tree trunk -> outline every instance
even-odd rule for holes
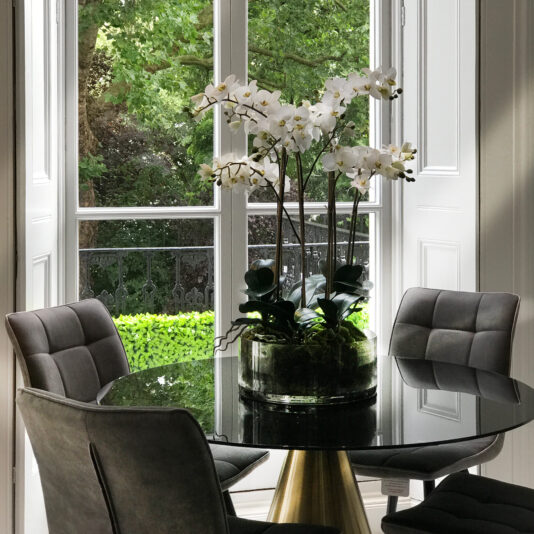
[[[98,141],[91,128],[88,117],[87,108],[89,74],[94,54],[99,27],[98,23],[87,27],[79,36],[78,61],[78,110],[79,140],[78,153],[80,159],[92,154],[96,155],[98,148]],[[82,221],[79,228],[79,247],[83,249],[95,247],[98,223],[94,221]],[[81,207],[95,207],[95,193],[93,181],[89,181],[84,189],[79,191],[79,203]]]
[[[84,31],[79,33],[78,40],[78,118],[79,138],[78,151],[79,159],[86,157],[90,154],[96,155],[99,143],[90,126],[87,109],[89,73],[93,59],[100,24],[92,24],[86,27]],[[78,231],[80,249],[94,248],[96,244],[98,221],[81,221]],[[79,206],[84,207],[95,207],[95,193],[94,184],[91,179],[83,189],[79,188]],[[80,265],[79,281],[87,280],[90,274],[86,272],[88,265],[83,261]],[[79,0],[79,6],[85,6],[90,3],[97,3],[101,0]]]

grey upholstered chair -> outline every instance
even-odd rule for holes
[[[534,532],[534,490],[462,472],[448,476],[422,503],[413,508],[385,516],[382,521],[383,532],[387,534],[405,534],[409,533],[426,534],[514,534]]]
[[[13,313],[6,317],[6,327],[15,350],[22,372],[25,385],[41,389],[83,402],[95,402],[98,391],[107,383],[130,372],[125,350],[115,325],[106,307],[98,299],[88,299],[76,303],[34,311]],[[238,448],[221,445],[212,445],[212,452],[229,511],[233,510],[231,500],[227,490],[265,460],[269,455],[268,451],[249,448]]]
[[[203,433],[195,419],[186,410],[171,408],[114,407],[100,406],[76,401],[36,389],[21,389],[17,396],[17,403],[23,418],[39,468],[50,534],[340,534],[337,529],[302,525],[275,525],[227,516],[211,453]]]
[[[506,293],[475,293],[416,288],[407,290],[401,302],[393,328],[390,344],[390,355],[399,358],[420,358],[469,366],[506,375],[510,373],[512,340],[519,306],[519,296]],[[504,435],[500,435],[456,443],[422,447],[413,447],[394,450],[388,449],[364,451],[353,451],[349,453],[353,468],[357,474],[371,477],[415,479],[424,481],[425,496],[429,494],[435,486],[436,479],[451,473],[457,472],[493,459],[502,450]],[[388,512],[396,511],[397,497],[388,496]]]

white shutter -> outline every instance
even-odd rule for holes
[[[441,289],[475,291],[477,287],[477,89],[476,81],[477,33],[476,0],[405,0],[405,25],[403,35],[403,139],[412,141],[418,149],[414,174],[416,182],[403,185],[402,276],[403,289],[418,286]],[[458,393],[431,391],[418,393],[402,389],[405,398],[402,428],[395,429],[409,442],[411,428],[425,428],[430,438],[433,427],[474,426],[476,406],[463,404]]]
[[[404,124],[404,138],[414,142],[418,149],[415,173],[416,182],[403,186],[403,289],[413,286],[472,291],[477,289],[477,148],[476,27],[476,0],[405,0],[406,24],[404,30],[403,120]]]
[[[17,149],[18,167],[17,187],[18,201],[18,309],[33,309],[56,305],[58,300],[58,200],[60,137],[59,107],[58,100],[61,88],[58,82],[58,22],[56,16],[56,0],[22,0],[16,5],[18,33],[17,49],[18,63],[17,67],[18,127]],[[48,532],[37,466],[19,417],[17,452],[17,533],[39,534]]]

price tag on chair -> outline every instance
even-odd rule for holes
[[[383,495],[391,496],[404,497],[409,496],[409,479],[391,478],[386,479],[382,479],[381,487],[381,491]]]

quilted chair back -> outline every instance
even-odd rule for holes
[[[130,372],[125,350],[117,330],[106,307],[98,299],[89,299],[75,303],[40,310],[14,313],[6,316],[6,327],[15,350],[23,375],[25,385],[59,394],[79,401],[90,402],[95,400],[98,392],[105,384]]]
[[[519,306],[519,296],[507,293],[464,292],[419,288],[412,288],[407,290],[400,305],[393,329],[390,345],[390,355],[400,358],[418,358],[463,365],[508,375],[510,371],[512,339]]]
[[[83,403],[36,389],[21,389],[17,396],[17,403],[23,417],[39,468],[50,534],[209,534],[228,534],[228,527],[222,496],[209,447],[198,424],[188,412],[182,409],[129,407],[106,407]]]

